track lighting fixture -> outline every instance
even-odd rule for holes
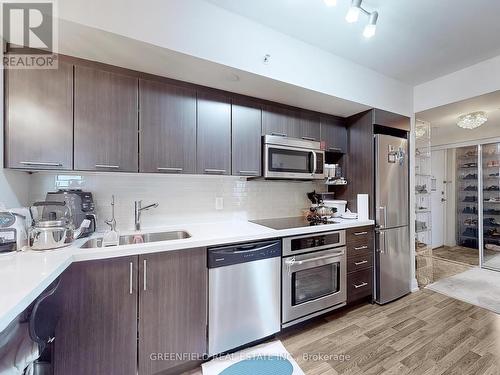
[[[326,5],[330,7],[336,6],[337,4],[337,0],[324,0],[325,5]]]
[[[362,0],[351,0],[351,5],[347,14],[345,18],[348,23],[354,23],[358,21],[361,13],[369,17],[368,23],[365,27],[363,33],[364,37],[369,38],[373,37],[375,35],[378,18],[378,11],[369,12],[362,7]],[[327,3],[334,0],[323,0]]]

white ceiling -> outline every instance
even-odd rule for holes
[[[498,129],[500,135],[500,90],[491,93],[439,107],[417,113],[415,118],[431,122],[431,128],[456,127],[457,119],[460,115],[478,111],[485,111],[488,115],[489,121],[486,123]]]
[[[500,1],[496,0],[363,0],[363,6],[369,10],[377,10],[379,14],[377,33],[374,38],[367,40],[361,35],[366,19],[362,17],[357,24],[347,24],[344,19],[351,0],[337,0],[337,7],[327,7],[322,0],[205,0],[337,55],[409,84],[418,84],[461,69],[500,54]]]

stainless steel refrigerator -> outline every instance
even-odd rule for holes
[[[411,291],[411,259],[409,225],[409,179],[408,156],[408,140],[378,133],[375,137],[375,202],[377,241],[376,245],[375,294],[376,303],[382,304],[387,303],[405,295]]]

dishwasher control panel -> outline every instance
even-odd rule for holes
[[[281,240],[271,240],[273,241],[268,241],[253,243],[232,245],[221,247],[208,248],[208,268],[214,268],[249,262],[276,257],[281,257]]]

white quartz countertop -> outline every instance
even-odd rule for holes
[[[4,329],[23,311],[73,262],[95,260],[168,251],[252,241],[269,238],[279,238],[311,233],[317,233],[369,225],[373,225],[374,221],[345,220],[339,219],[340,223],[280,230],[276,230],[246,221],[227,221],[219,222],[173,225],[145,229],[139,233],[172,231],[183,230],[190,234],[191,238],[175,240],[101,248],[87,249],[78,248],[88,239],[81,239],[76,241],[69,247],[48,251],[27,251],[0,255],[0,332]],[[134,233],[136,232],[120,232],[121,235]]]

